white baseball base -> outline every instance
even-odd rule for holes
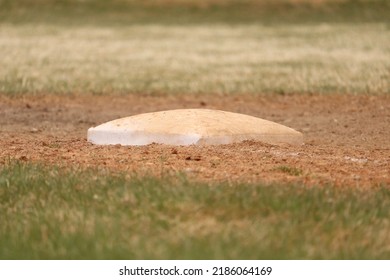
[[[253,140],[271,144],[287,143],[288,144],[299,145],[303,143],[303,135],[299,132],[291,128],[269,121],[246,115],[216,110],[202,109],[181,109],[175,110],[156,112],[136,115],[111,121],[89,129],[87,138],[89,142],[99,145],[147,145],[153,143],[157,143],[171,145],[209,145],[226,144],[248,140]]]

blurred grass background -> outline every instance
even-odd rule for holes
[[[70,24],[91,24],[95,25],[143,23],[187,24],[196,23],[265,23],[274,24],[290,22],[297,23],[328,22],[380,22],[384,21],[389,22],[390,1],[386,0],[260,0],[143,0],[115,0],[109,1],[99,0],[2,0],[0,2],[2,20],[13,22],[48,22]]]
[[[388,94],[390,90],[390,54],[389,1],[310,1],[306,0],[254,1],[219,1],[215,0],[199,1],[135,1],[65,0],[61,1],[39,0],[0,0],[0,93],[12,96],[28,94],[244,94],[339,93],[372,94]]]

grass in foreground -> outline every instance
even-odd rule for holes
[[[390,33],[388,16],[390,9],[389,1],[323,1],[324,5],[309,5],[310,1],[275,1],[219,1],[215,0],[201,1],[154,1],[120,0],[112,2],[95,0],[85,1],[66,0],[62,1],[42,0],[33,1],[21,0],[0,0],[0,93],[12,96],[20,94],[78,94],[87,93],[102,94],[123,93],[150,94],[217,93],[221,94],[262,93],[345,93],[390,94]]]
[[[72,171],[54,167],[49,168],[38,165],[11,163],[0,168],[0,259],[313,259],[390,259],[390,223],[388,214],[390,210],[390,188],[380,187],[366,190],[356,189],[341,189],[333,187],[309,187],[286,185],[209,185],[189,182],[179,177],[159,180],[152,178],[126,178],[125,174],[114,175],[94,170]]]

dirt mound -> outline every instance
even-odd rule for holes
[[[180,173],[186,174],[190,178],[206,181],[259,182],[292,182],[313,185],[335,184],[342,186],[375,186],[381,184],[390,185],[390,97],[382,96],[356,96],[348,95],[314,96],[306,95],[261,97],[251,96],[180,96],[156,97],[131,95],[119,97],[108,96],[98,97],[26,97],[15,99],[0,97],[0,130],[2,136],[0,140],[0,164],[4,164],[11,159],[17,159],[22,161],[85,167],[94,167],[140,174],[150,174],[158,176]],[[275,146],[257,142],[245,142],[237,144],[204,147],[198,146],[176,147],[153,144],[139,147],[105,146],[94,146],[86,141],[87,129],[100,123],[121,117],[147,112],[174,109],[179,108],[203,108],[218,109],[251,115],[277,122],[303,132],[305,145],[299,146]]]

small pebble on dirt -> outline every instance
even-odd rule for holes
[[[186,160],[199,161],[201,160],[201,156],[197,155],[195,156],[188,156],[184,159]]]

